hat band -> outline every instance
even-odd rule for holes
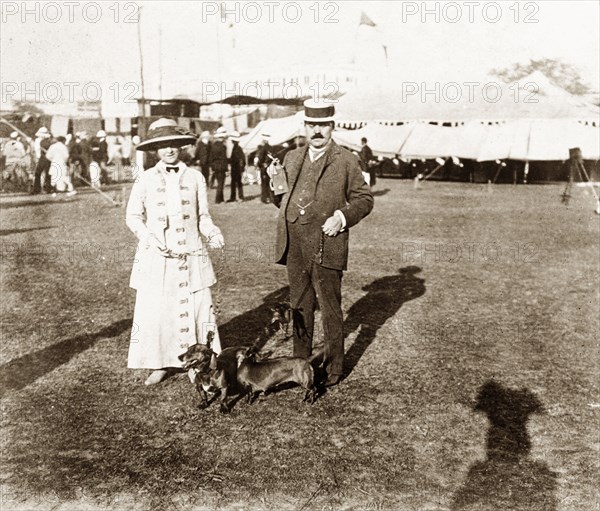
[[[326,118],[333,117],[335,112],[334,106],[328,106],[324,107],[318,108],[305,107],[305,117],[317,119],[322,118]]]
[[[148,132],[148,140],[165,137],[186,135],[183,129],[176,127],[171,126],[162,127],[156,128]]]

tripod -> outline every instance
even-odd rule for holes
[[[571,148],[569,151],[569,178],[562,195],[562,202],[566,205],[568,205],[569,201],[572,197],[571,193],[572,191],[573,179],[576,171],[582,182],[590,183],[592,192],[596,201],[596,213],[600,215],[600,199],[591,181],[583,163],[582,153],[580,148]]]

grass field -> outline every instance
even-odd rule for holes
[[[408,181],[379,180],[373,213],[352,230],[349,268],[343,283],[348,378],[310,405],[301,402],[303,393],[298,387],[271,394],[250,405],[239,399],[230,415],[220,415],[217,405],[199,411],[199,400],[184,374],[149,389],[142,384],[148,373],[125,368],[135,294],[128,286],[135,240],[124,224],[124,209],[111,206],[95,193],[81,193],[69,201],[14,196],[1,199],[2,295],[1,306],[2,450],[2,510],[109,510],[148,509],[159,510],[518,510],[551,511],[600,509],[599,484],[599,223],[592,196],[577,188],[569,207],[560,203],[561,186],[494,186],[428,182],[416,191]],[[212,205],[212,214],[229,244],[224,258],[212,255],[220,280],[215,292],[220,308],[220,333],[225,345],[250,344],[256,340],[276,354],[291,354],[291,341],[263,334],[271,305],[287,297],[285,268],[271,264],[277,209],[259,202],[257,186],[245,188],[255,199],[239,204]]]

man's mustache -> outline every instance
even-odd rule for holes
[[[318,133],[314,135],[310,138],[313,139],[324,138],[324,136],[322,134]]]

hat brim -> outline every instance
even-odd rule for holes
[[[306,122],[316,122],[314,123],[323,122],[321,123],[328,122],[334,122],[335,120],[335,116],[321,117],[311,117],[304,114],[303,117],[303,121]]]
[[[136,150],[145,151],[154,151],[160,148],[166,142],[170,142],[173,147],[181,147],[196,143],[196,137],[189,135],[170,135],[168,136],[158,137],[142,142],[136,146]]]

